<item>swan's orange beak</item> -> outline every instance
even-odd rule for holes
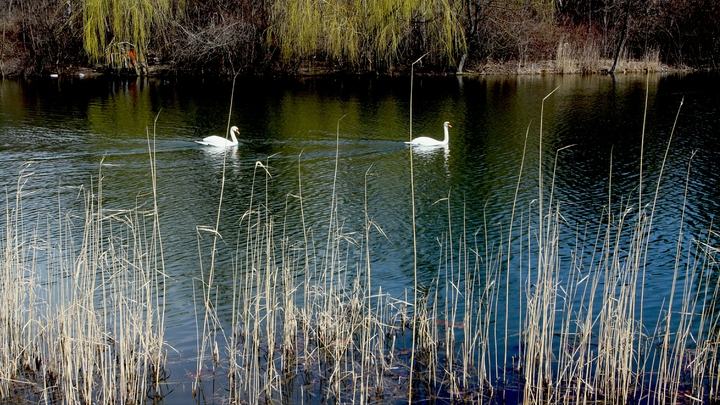
[[[449,122],[448,125],[448,127],[452,128],[452,126]]]

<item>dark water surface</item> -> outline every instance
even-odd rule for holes
[[[410,78],[379,78],[307,79],[298,81],[238,80],[230,110],[232,81],[173,79],[104,80],[58,79],[0,82],[0,181],[11,201],[21,172],[28,173],[24,201],[28,224],[68,209],[83,210],[78,187],[92,188],[102,171],[105,209],[126,209],[147,198],[151,190],[148,136],[155,139],[157,173],[157,191],[167,271],[166,340],[176,351],[170,352],[172,379],[179,387],[169,395],[168,403],[192,403],[186,371],[195,368],[196,326],[193,280],[199,278],[200,256],[207,254],[210,236],[197,232],[199,226],[214,226],[225,162],[224,202],[219,230],[225,241],[218,249],[219,310],[231,300],[232,265],[237,228],[254,192],[269,201],[270,209],[285,222],[301,221],[296,197],[301,184],[305,219],[320,241],[329,219],[334,185],[338,219],[347,235],[364,232],[365,214],[387,235],[374,234],[370,247],[374,286],[400,297],[414,285],[410,153],[404,142],[409,139]],[[526,140],[527,151],[517,204],[518,215],[532,213],[538,197],[538,149],[543,97],[558,88],[545,102],[542,122],[544,190],[561,204],[570,242],[578,229],[594,228],[607,206],[611,184],[611,211],[616,212],[629,204],[637,209],[640,175],[644,182],[642,204],[651,204],[668,141],[682,100],[658,198],[646,284],[646,318],[656,319],[663,301],[668,297],[683,208],[685,221],[682,238],[687,241],[709,228],[720,207],[720,78],[708,74],[659,76],[568,76],[415,78],[412,136],[442,137],[442,121],[452,122],[449,147],[414,152],[419,285],[433,285],[443,242],[448,234],[450,209],[453,232],[479,238],[480,256],[500,245],[508,227]],[[240,128],[240,146],[225,153],[192,142],[210,135],[223,135],[229,123]],[[299,226],[287,225],[289,240],[302,238]],[[272,178],[267,178],[256,162],[265,165]],[[649,105],[644,125],[646,91]]]

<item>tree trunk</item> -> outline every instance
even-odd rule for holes
[[[629,28],[629,18],[630,12],[631,0],[627,0],[624,21],[623,28],[620,41],[616,50],[613,64],[609,72],[610,74],[614,74],[615,70],[616,70],[620,55],[624,46],[624,43],[626,39]]]
[[[456,74],[458,75],[462,75],[465,62],[466,62],[467,55],[466,53],[462,55],[459,65],[457,67]]]

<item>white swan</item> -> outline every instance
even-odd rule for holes
[[[218,147],[229,147],[238,145],[238,141],[235,134],[239,134],[239,130],[236,126],[232,126],[230,132],[231,140],[215,135],[204,138],[202,141],[194,141],[197,143],[204,145]]]
[[[453,126],[449,122],[445,121],[443,125],[444,129],[444,139],[441,141],[428,137],[419,137],[414,139],[410,142],[404,142],[407,144],[415,146],[444,146],[448,145],[449,141],[449,132],[448,128],[450,128]]]

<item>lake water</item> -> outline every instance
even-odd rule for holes
[[[545,199],[552,189],[554,202],[560,202],[567,234],[559,246],[570,251],[578,229],[593,234],[611,199],[611,213],[630,205],[637,211],[640,175],[643,181],[642,204],[652,204],[659,172],[664,167],[647,262],[645,318],[657,319],[670,293],[678,235],[685,244],[706,234],[720,208],[720,77],[704,74],[636,76],[551,76],[415,78],[412,105],[412,136],[442,137],[442,122],[451,121],[449,147],[410,151],[410,78],[319,78],[295,80],[238,79],[232,95],[232,81],[204,79],[153,79],[119,80],[66,78],[0,82],[0,181],[6,188],[3,200],[12,201],[21,172],[31,174],[24,185],[26,222],[34,225],[68,210],[83,210],[78,188],[91,189],[102,171],[104,209],[127,209],[146,199],[151,190],[148,134],[156,148],[157,192],[166,268],[166,342],[175,349],[169,352],[172,390],[166,403],[194,403],[189,387],[197,353],[195,304],[201,259],[207,263],[212,236],[197,229],[215,225],[224,171],[223,205],[218,232],[224,237],[217,250],[218,305],[222,323],[230,319],[222,311],[230,302],[237,229],[253,198],[265,199],[292,241],[302,238],[298,197],[302,187],[304,221],[322,246],[335,195],[337,220],[347,238],[361,239],[367,216],[385,235],[374,229],[369,246],[373,286],[399,298],[411,293],[412,285],[433,286],[448,235],[476,238],[481,243],[469,242],[481,258],[505,244],[517,186],[517,218],[536,214],[541,121]],[[240,145],[224,153],[193,142],[209,135],[224,135],[229,124],[240,127]],[[414,277],[411,184],[410,158],[413,162],[417,242],[417,281]],[[511,276],[508,291],[520,291],[520,281]],[[662,161],[679,112],[667,160]],[[527,134],[527,146],[522,179],[518,182]],[[520,320],[510,319],[510,331],[518,331]],[[498,305],[515,300],[501,292]]]

